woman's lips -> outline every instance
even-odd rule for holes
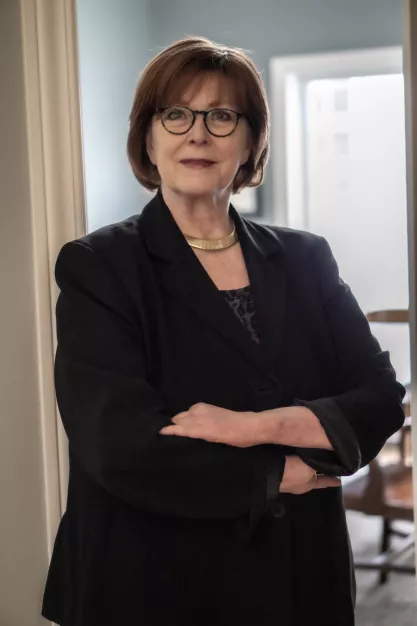
[[[210,166],[214,165],[215,162],[209,160],[201,159],[184,159],[186,160],[181,160],[181,164],[185,165],[185,166],[197,169],[210,167]]]

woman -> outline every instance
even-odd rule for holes
[[[176,42],[153,59],[141,75],[131,112],[128,151],[133,170],[142,186],[158,192],[140,214],[64,245],[56,262],[56,279],[61,291],[57,305],[56,395],[69,441],[70,471],[67,509],[58,532],[45,593],[43,616],[63,626],[307,626],[351,626],[354,622],[354,579],[339,476],[352,474],[376,456],[388,437],[403,425],[402,388],[397,382],[387,353],[382,352],[348,287],[342,281],[328,245],[322,237],[281,228],[261,226],[243,219],[229,203],[232,192],[261,184],[268,153],[269,116],[263,85],[254,65],[242,50],[223,47],[200,37]]]

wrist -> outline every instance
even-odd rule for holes
[[[255,413],[256,417],[256,422],[255,427],[258,433],[259,443],[264,444],[278,444],[281,442],[281,438],[283,425],[283,415],[281,409],[273,409]]]

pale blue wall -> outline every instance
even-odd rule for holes
[[[220,42],[250,49],[268,88],[268,64],[271,56],[402,44],[402,0],[148,0],[108,0],[78,0],[81,78],[87,196],[90,229],[99,225],[120,219],[139,211],[148,197],[139,187],[130,171],[125,154],[128,114],[137,77],[147,60],[164,46],[187,34],[203,35]],[[271,206],[271,175],[269,171],[262,193],[266,208]]]
[[[355,48],[394,45],[400,44],[402,39],[402,0],[152,0],[152,42],[155,49],[187,34],[204,35],[217,41],[250,49],[257,64],[266,71],[271,56]]]
[[[150,197],[133,176],[126,154],[126,142],[128,130],[128,118],[139,73],[150,57],[150,21],[148,0],[77,0],[82,119],[88,229],[93,230],[105,224],[117,221],[138,212]]]

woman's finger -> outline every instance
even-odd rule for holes
[[[159,431],[160,434],[165,435],[181,435],[181,428],[177,425],[172,425],[164,427]]]
[[[184,411],[175,415],[171,420],[171,422],[175,424],[182,419],[186,417],[189,417],[189,413],[188,411]]]
[[[341,481],[339,477],[334,477],[323,475],[319,475],[315,481],[312,488],[315,489],[321,489],[333,487],[341,487]]]
[[[282,484],[280,489],[281,493],[289,493],[295,495],[302,495],[310,492],[316,489],[320,489],[340,487],[341,483],[340,478],[336,477],[332,477],[324,475],[317,475],[317,477],[313,476],[307,483],[297,484],[288,485]]]

